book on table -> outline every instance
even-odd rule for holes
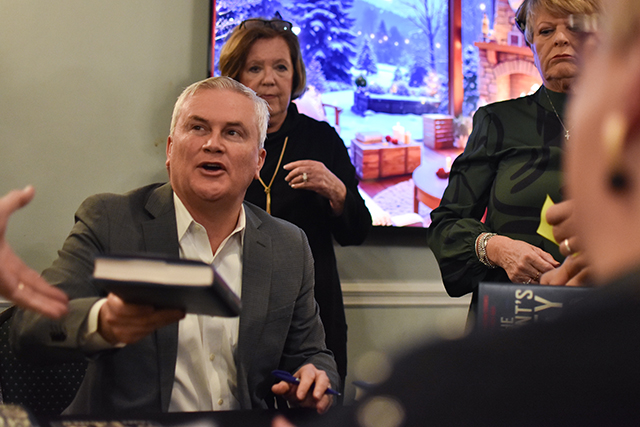
[[[117,295],[128,303],[151,305],[158,308],[174,308],[184,310],[188,313],[227,317],[239,316],[241,309],[241,301],[212,266],[201,261],[152,257],[111,255],[96,257],[94,266],[93,281],[99,288]]]
[[[552,321],[558,318],[566,308],[579,303],[581,299],[591,292],[593,288],[558,286],[550,286],[535,284],[496,283],[480,283],[478,290],[478,304],[476,314],[476,322],[474,330],[484,332],[507,329],[533,323]]]

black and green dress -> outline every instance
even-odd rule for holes
[[[542,206],[548,194],[555,203],[562,201],[561,174],[562,145],[565,141],[565,129],[559,117],[563,117],[566,94],[549,91],[542,87],[537,92],[529,96],[488,105],[479,109],[474,116],[473,129],[464,152],[453,163],[448,184],[439,207],[431,213],[432,222],[428,231],[428,243],[438,261],[446,291],[452,296],[460,296],[473,292],[475,301],[477,287],[480,281],[508,282],[509,278],[502,268],[489,269],[478,260],[475,250],[475,240],[482,232],[491,232],[527,242],[549,252],[558,262],[563,259],[556,245],[537,234]],[[482,221],[486,210],[486,221]]]

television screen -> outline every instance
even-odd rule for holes
[[[428,227],[431,210],[437,206],[447,184],[448,172],[455,157],[462,152],[470,121],[478,100],[477,92],[467,81],[475,83],[478,52],[473,43],[481,38],[483,18],[488,6],[477,0],[463,0],[463,19],[469,20],[463,26],[468,46],[464,49],[463,70],[465,74],[465,116],[457,118],[448,115],[448,0],[332,0],[308,2],[293,0],[213,0],[212,5],[212,31],[210,35],[210,75],[216,75],[217,56],[230,31],[244,19],[260,17],[270,19],[277,15],[291,22],[300,42],[306,67],[308,88],[306,93],[296,101],[301,112],[320,120],[325,120],[335,127],[347,147],[359,179],[359,189],[373,217],[374,225],[398,227]]]

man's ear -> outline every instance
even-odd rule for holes
[[[170,134],[167,139],[166,154],[166,159],[165,164],[168,171],[169,171],[170,167],[170,158],[172,150],[173,142],[172,137]]]
[[[266,151],[264,148],[260,148],[262,149],[259,149],[258,158],[258,163],[255,174],[254,179],[259,179],[260,175],[261,168],[263,167],[266,156]]]

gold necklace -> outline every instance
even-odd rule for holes
[[[288,135],[284,141],[283,147],[276,167],[268,187],[264,182],[260,176],[258,178],[263,187],[267,197],[266,202],[266,212],[271,214],[271,187],[274,181],[282,161],[287,144],[288,140]]]
[[[548,93],[546,86],[544,86],[545,93],[555,114],[564,130],[565,130],[565,139],[568,141],[570,138],[570,129],[567,129],[559,115]]]

